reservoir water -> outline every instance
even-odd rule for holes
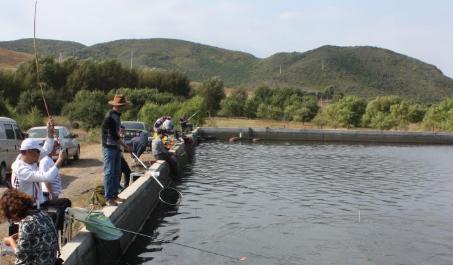
[[[176,208],[162,207],[152,216],[141,232],[152,235],[153,239],[138,237],[123,259],[129,264],[194,264],[201,265],[224,264],[245,264],[272,265],[305,264],[360,265],[408,264],[453,265],[453,146],[362,145],[324,144],[320,143],[230,144],[222,142],[212,142],[199,145],[193,162],[184,178],[176,186],[184,195],[182,205]],[[247,257],[245,261],[232,260],[241,257]]]

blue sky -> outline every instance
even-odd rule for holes
[[[326,1],[242,0],[84,0],[38,0],[37,37],[45,38],[76,41],[86,45],[126,38],[169,38],[182,39],[234,50],[238,50],[250,53],[258,57],[266,57],[278,52],[307,51],[326,44],[344,46],[369,45],[390,49],[435,65],[447,75],[453,78],[453,36],[452,32],[453,20],[453,1],[442,0],[426,1],[408,0],[355,1],[351,0],[337,1]],[[0,0],[0,40],[10,40],[33,37],[33,0]]]

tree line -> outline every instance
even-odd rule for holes
[[[410,124],[417,123],[430,130],[453,131],[453,99],[447,99],[437,104],[429,105],[407,100],[396,96],[381,96],[369,100],[355,96],[345,96],[329,86],[321,92],[315,93],[289,87],[281,88],[258,87],[252,93],[242,88],[234,89],[226,97],[223,80],[213,77],[196,86],[191,84],[186,75],[176,71],[167,71],[152,69],[128,69],[115,60],[100,61],[68,59],[60,63],[51,57],[44,57],[39,59],[40,77],[51,115],[64,115],[72,121],[80,122],[84,128],[94,128],[99,126],[108,107],[107,102],[116,93],[123,93],[131,104],[123,115],[123,120],[141,120],[150,125],[161,115],[171,115],[177,117],[184,115],[190,116],[197,113],[191,120],[196,123],[202,123],[204,118],[208,116],[242,117],[303,122],[311,122],[320,127],[345,128],[406,129]],[[0,71],[0,116],[12,116],[25,128],[41,124],[45,112],[40,90],[36,81],[37,77],[34,61],[20,65],[16,71]],[[326,106],[320,107],[320,100],[329,102]]]

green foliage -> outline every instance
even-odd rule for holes
[[[344,127],[348,128],[353,127],[359,127],[361,123],[362,116],[365,112],[367,105],[365,100],[355,96],[347,96],[332,104],[328,106],[321,112],[317,115],[314,122],[319,126],[323,126],[328,125],[335,128],[338,127]]]
[[[82,63],[68,76],[67,85],[68,90],[72,93],[82,90],[100,90],[104,92],[107,92],[113,89],[117,89],[121,87],[135,87],[138,81],[137,73],[133,71],[132,72],[122,66],[118,61],[112,60],[97,62],[89,60]]]
[[[189,95],[191,89],[190,82],[186,76],[179,72],[173,71],[168,72],[160,70],[152,70],[146,69],[144,70],[139,70],[138,75],[138,82],[137,86],[144,88],[154,88],[161,92],[166,92],[185,97]]]
[[[409,123],[414,122],[419,122],[425,111],[425,107],[420,104],[411,103],[396,96],[385,96],[383,97],[378,97],[368,103],[365,113],[362,120],[364,126],[381,129],[402,128],[406,128]]]
[[[363,117],[363,126],[380,129],[390,129],[397,126],[398,124],[394,117],[389,114],[392,112],[394,113],[399,109],[395,107],[391,108],[401,103],[402,99],[396,96],[385,96],[381,97],[378,97],[368,103],[365,113]]]
[[[225,98],[224,87],[223,81],[216,77],[215,77],[206,81],[197,89],[196,94],[199,96],[203,97],[206,102],[208,111],[214,116],[220,108],[220,104],[221,100]]]
[[[423,120],[423,124],[425,128],[434,130],[436,129],[438,130],[453,131],[453,98],[450,98],[430,107],[427,112]]]
[[[35,107],[31,107],[25,114],[21,114],[17,113],[14,109],[10,109],[10,116],[17,121],[20,126],[23,130],[27,130],[32,127],[45,125],[44,124],[44,119],[42,115],[38,109]]]
[[[138,114],[138,119],[151,127],[153,126],[155,121],[160,117],[168,114],[163,112],[162,108],[158,105],[153,103],[146,103],[140,110]]]
[[[241,86],[256,87],[264,85],[275,87],[306,87],[323,95],[323,99],[330,98],[331,94],[328,88],[335,88],[335,93],[332,98],[338,97],[342,94],[360,96],[368,99],[384,95],[397,95],[407,99],[432,103],[451,96],[453,92],[453,80],[447,77],[437,68],[413,58],[384,49],[373,47],[348,47],[326,46],[302,53],[295,52],[275,54],[267,58],[260,59],[248,54],[180,40],[162,39],[147,39],[145,40],[119,40],[86,47],[78,43],[49,40],[38,40],[39,53],[52,55],[58,57],[60,52],[65,56],[76,56],[82,59],[93,59],[99,61],[116,59],[129,70],[130,62],[130,51],[134,49],[134,66],[167,70],[175,70],[185,73],[190,79],[199,81],[218,76],[229,86]],[[32,52],[32,39],[0,42],[0,47],[23,52]],[[116,87],[141,87],[141,84],[129,85],[124,84]],[[95,86],[87,89],[103,89]],[[78,90],[72,90],[73,96]],[[169,91],[183,95],[183,93]],[[84,86],[75,86],[76,89]],[[149,86],[164,91],[157,87]]]
[[[44,115],[47,115],[44,102],[42,97],[41,90],[25,90],[20,96],[16,108],[19,113],[23,114],[28,113],[31,107],[36,107],[39,112]],[[44,94],[49,111],[51,115],[56,113],[60,113],[63,103],[63,99],[54,89],[44,88]]]
[[[15,105],[20,94],[20,88],[17,83],[15,79],[15,74],[14,72],[6,71],[0,71],[0,98],[2,98],[4,102],[8,102]]]
[[[263,119],[270,119],[279,120],[283,118],[283,113],[282,109],[278,106],[275,106],[269,105],[265,103],[261,103],[258,107],[257,112],[257,117]]]
[[[82,122],[82,127],[87,128],[92,128],[99,127],[102,123],[102,121],[109,107],[108,103],[108,99],[105,94],[101,91],[94,91],[80,90],[76,95],[73,101],[65,106],[63,110],[63,114],[67,116],[71,121],[76,120]]]
[[[6,117],[10,116],[10,111],[7,106],[7,102],[5,102],[1,97],[0,99],[0,116],[4,116]]]
[[[179,118],[183,116],[192,117],[189,122],[195,125],[200,125],[204,123],[204,120],[207,116],[208,111],[208,107],[206,102],[204,98],[197,96],[183,102],[179,107],[179,109],[174,115],[175,118]]]
[[[185,115],[185,116],[189,117],[194,114],[197,113],[195,116],[193,116],[190,122],[193,124],[202,124],[207,112],[207,105],[202,97],[197,96],[183,102],[174,102],[162,105],[160,105],[153,103],[146,103],[140,110],[138,114],[138,119],[148,124],[152,127],[154,123],[159,117],[164,116],[172,116],[174,121],[175,126],[179,122],[179,118]]]
[[[258,99],[254,96],[252,96],[247,99],[244,106],[244,116],[248,118],[256,118],[256,114],[258,109],[259,104],[260,104]]]
[[[137,120],[138,113],[145,103],[154,103],[158,105],[162,105],[167,104],[171,102],[177,101],[178,102],[183,100],[183,98],[166,92],[161,93],[156,89],[146,89],[148,88],[140,89],[123,88],[116,90],[112,90],[107,94],[108,98],[113,98],[115,94],[122,93],[125,97],[129,104],[126,112],[123,114],[122,119],[126,120]]]
[[[247,92],[243,89],[236,89],[231,92],[230,96],[224,99],[220,102],[220,110],[218,114],[218,115],[222,116],[235,117],[240,117],[245,116],[245,108],[247,100]]]

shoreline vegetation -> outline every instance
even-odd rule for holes
[[[63,116],[70,128],[81,128],[90,132],[88,136],[94,139],[108,107],[106,103],[116,93],[124,94],[130,106],[122,116],[122,120],[139,120],[151,126],[157,118],[166,115],[174,116],[174,124],[178,125],[180,116],[192,117],[190,123],[200,126],[213,122],[214,116],[217,123],[233,124],[238,123],[239,127],[253,127],[245,124],[260,124],[256,127],[304,128],[357,129],[436,131],[453,131],[453,97],[434,103],[427,103],[400,96],[384,95],[368,98],[345,94],[330,84],[322,90],[314,92],[302,87],[277,87],[261,86],[254,89],[241,87],[227,88],[219,77],[209,77],[203,82],[193,82],[181,72],[144,68],[130,69],[113,60],[103,61],[68,59],[60,62],[51,57],[43,57],[39,59],[44,94],[52,116]],[[37,76],[33,60],[19,65],[16,71],[0,71],[0,115],[15,118],[24,130],[34,126],[42,125],[45,110],[40,90],[36,83]]]

